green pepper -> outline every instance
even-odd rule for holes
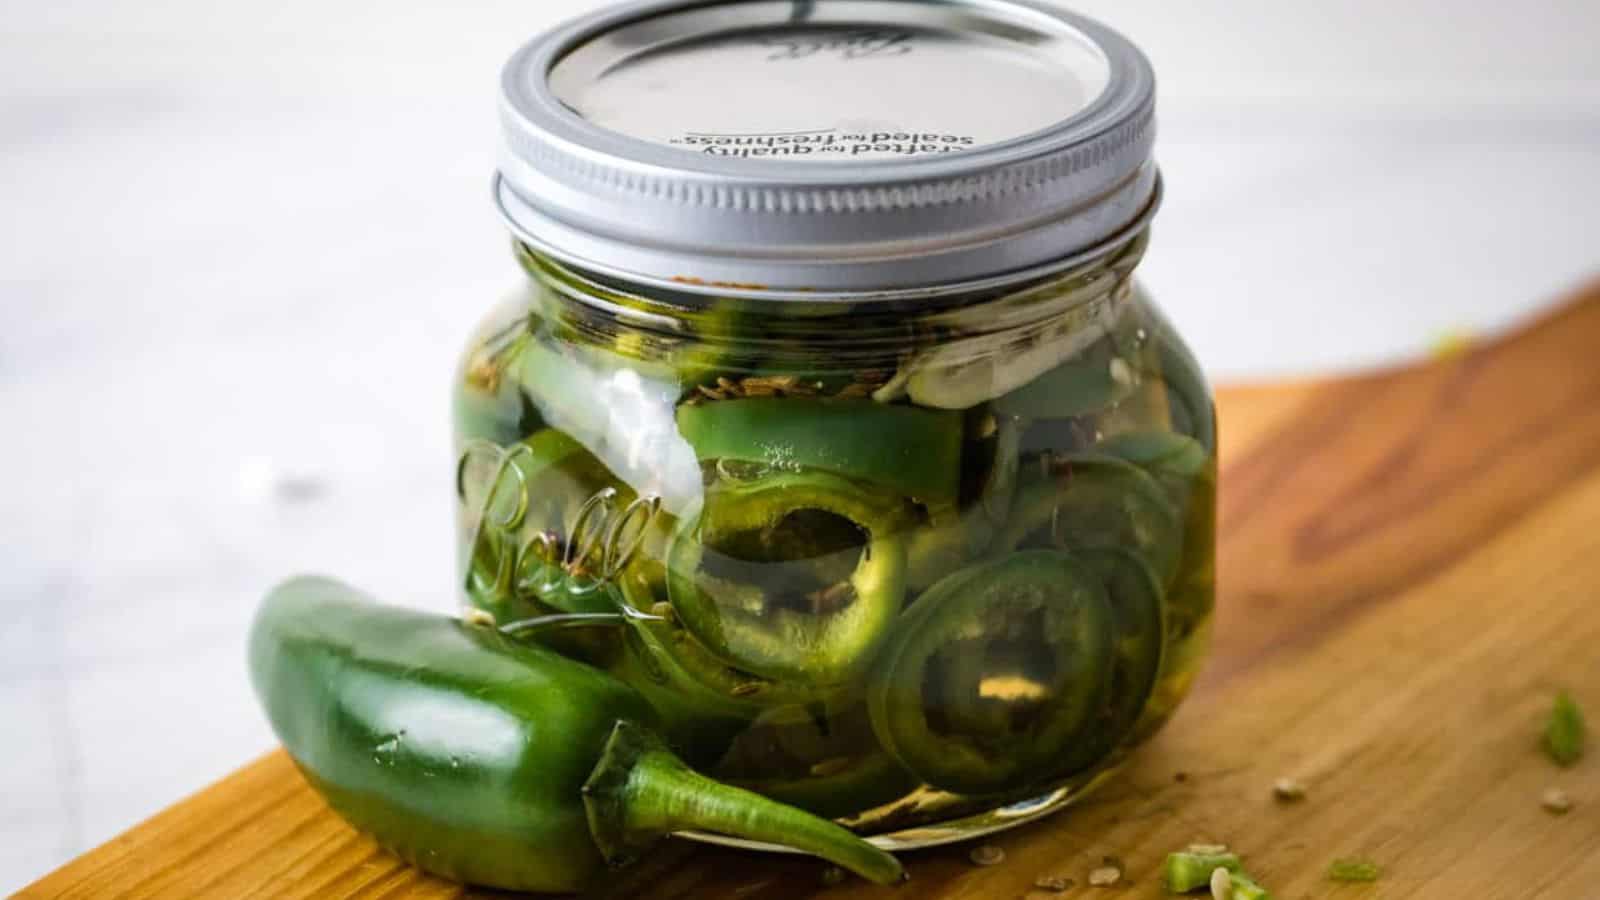
[[[1001,413],[1028,419],[1061,419],[1088,414],[1112,406],[1132,392],[1135,383],[1125,373],[1131,371],[1113,334],[1108,333],[1105,337],[1014,390],[996,399],[993,406]]]
[[[724,478],[709,486],[699,511],[682,519],[668,554],[668,585],[673,611],[690,633],[713,654],[738,669],[778,681],[813,687],[843,683],[863,671],[900,609],[905,592],[906,550],[900,535],[906,518],[905,503],[835,475],[809,471],[766,475],[745,481]]]
[[[1242,863],[1237,855],[1220,846],[1208,846],[1196,845],[1185,850],[1172,853],[1167,856],[1163,872],[1168,893],[1179,894],[1192,892],[1210,886],[1215,869],[1222,868],[1233,874],[1243,872]]]
[[[785,686],[731,671],[693,644],[693,639],[667,620],[639,612],[624,600],[618,586],[610,583],[603,589],[609,611],[598,613],[558,613],[502,624],[500,630],[521,640],[532,640],[565,656],[593,664],[634,688],[655,714],[661,735],[694,767],[714,764],[766,705],[795,701],[797,694]],[[587,640],[576,640],[573,635],[587,636]]]
[[[959,486],[962,445],[962,418],[959,413],[880,404],[869,400],[839,400],[797,397],[754,397],[678,406],[677,421],[681,433],[702,460],[731,460],[762,464],[777,470],[816,469],[843,475],[928,504],[955,503]]]
[[[631,684],[641,677],[653,683],[667,686],[684,699],[703,707],[751,717],[762,709],[815,701],[822,694],[808,686],[771,679],[731,667],[705,648],[683,627],[666,621],[646,619],[630,619],[627,640],[631,662],[626,666]]]
[[[1162,429],[1141,429],[1120,433],[1107,438],[1096,447],[1099,451],[1121,458],[1140,466],[1159,478],[1170,483],[1186,486],[1204,474],[1210,455],[1200,442],[1189,436]]]
[[[963,467],[977,470],[972,487],[963,492],[962,506],[927,506],[927,525],[913,530],[908,540],[908,585],[914,590],[922,590],[974,559],[986,550],[1008,515],[1017,484],[1020,440],[1024,429],[1021,421],[1011,416],[994,416],[986,411],[975,417],[978,429],[993,432],[986,437],[975,437],[971,443],[988,448],[980,464]]]
[[[1049,546],[1067,550],[1089,547],[1121,547],[1136,550],[1149,562],[1164,584],[1174,576],[1183,549],[1184,531],[1182,519],[1159,483],[1137,466],[1117,458],[1095,454],[1078,454],[1055,462],[1064,474],[1037,479],[1020,491],[1009,524],[995,542],[999,551],[1022,547]]]
[[[679,626],[659,621],[629,619],[621,655],[609,670],[636,690],[659,716],[663,733],[696,766],[714,764],[728,746],[764,708],[801,699],[801,689],[732,670],[713,657]]]
[[[1143,557],[1121,548],[1088,548],[1073,552],[1075,557],[1103,583],[1111,606],[1114,631],[1110,686],[1090,731],[1060,760],[1056,771],[1070,775],[1099,763],[1129,736],[1151,697],[1162,664],[1165,636],[1161,583]]]
[[[849,818],[904,797],[916,788],[917,782],[897,761],[884,751],[878,750],[858,756],[840,757],[817,764],[809,771],[791,778],[771,778],[755,780],[730,779],[729,783],[817,815],[834,819]]]
[[[1157,337],[1162,376],[1166,382],[1174,430],[1191,435],[1212,455],[1217,451],[1215,406],[1202,369],[1190,350],[1179,340],[1169,333],[1171,327],[1163,326],[1163,332]]]
[[[491,332],[474,341],[457,380],[452,402],[455,432],[459,440],[485,440],[499,444],[509,444],[539,428],[539,417],[518,382],[507,374],[529,339],[530,323],[526,315],[517,315],[494,325]]]
[[[513,243],[513,253],[526,272],[552,296],[580,294],[588,302],[576,304],[550,304],[550,312],[594,347],[612,352],[637,364],[669,368],[677,373],[685,388],[713,381],[718,374],[736,369],[740,362],[734,354],[747,346],[731,338],[745,327],[739,302],[725,298],[711,298],[696,307],[685,304],[683,296],[641,285],[623,286],[594,275],[579,272],[533,250],[518,240]],[[618,322],[631,316],[646,317],[659,325],[664,320],[682,328],[682,335],[661,334]],[[595,308],[601,303],[611,308],[607,313]]]
[[[854,696],[837,712],[829,713],[832,702],[783,707],[767,710],[733,741],[712,772],[721,779],[828,818],[850,817],[906,796],[918,786],[916,780],[879,746],[863,703]]]
[[[251,630],[251,678],[274,729],[306,777],[340,814],[396,854],[421,868],[455,880],[514,890],[563,892],[584,889],[611,863],[627,862],[667,832],[696,828],[809,851],[882,884],[904,876],[895,859],[830,822],[692,772],[645,729],[651,711],[634,690],[599,670],[487,629],[432,615],[375,605],[363,595],[330,579],[298,578],[268,595]]]
[[[1061,759],[1094,722],[1110,679],[1115,628],[1105,589],[1090,568],[1064,552],[1039,550],[1021,552],[959,571],[930,588],[905,613],[892,642],[881,653],[869,685],[868,702],[873,728],[883,747],[916,777],[937,788],[963,794],[996,794],[1049,778]],[[960,668],[960,678],[946,678],[940,670],[952,664]]]

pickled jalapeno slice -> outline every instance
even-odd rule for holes
[[[1020,552],[957,572],[930,588],[905,613],[892,642],[883,650],[868,687],[868,703],[873,728],[885,749],[910,772],[935,788],[966,794],[996,794],[1038,782],[1091,728],[1110,681],[1115,627],[1106,591],[1092,570],[1068,554],[1048,549]]]
[[[1184,544],[1184,523],[1162,486],[1152,476],[1131,463],[1106,455],[1077,454],[1052,463],[1051,475],[1035,479],[1019,493],[1009,524],[996,542],[1000,550],[1042,546],[1070,550],[1092,547],[1120,547],[1132,549],[1144,556],[1164,584],[1175,575]]]
[[[1097,445],[1098,450],[1136,464],[1157,477],[1186,485],[1202,475],[1209,460],[1209,453],[1198,441],[1189,436],[1161,429],[1142,429],[1114,435]]]
[[[669,549],[667,581],[673,612],[689,632],[713,654],[733,667],[775,680],[805,685],[839,684],[864,670],[901,608],[906,588],[906,551],[902,536],[908,514],[904,501],[826,472],[759,474],[750,480],[721,478],[708,487],[699,511],[683,519]]]
[[[879,404],[866,400],[754,397],[678,406],[678,427],[701,459],[728,459],[786,469],[818,469],[840,474],[928,504],[950,504],[956,501],[961,468],[962,424],[960,413]]]
[[[836,818],[851,816],[903,797],[917,786],[916,780],[878,745],[863,701],[856,695],[841,703],[820,703],[776,708],[763,713],[730,746],[728,752],[712,771],[717,778],[820,815]]]
[[[706,709],[751,719],[764,708],[814,701],[826,693],[802,684],[771,679],[738,669],[715,656],[679,624],[659,619],[631,618],[626,639],[628,662],[625,666],[645,680],[667,687]]]
[[[964,487],[960,505],[923,504],[925,520],[908,537],[908,583],[912,590],[921,591],[979,556],[989,547],[1008,514],[1017,485],[1020,440],[1023,428],[1021,421],[1011,416],[996,416],[984,409],[969,427],[968,448],[963,457],[964,469],[974,473],[967,479],[971,486]]]
[[[1059,761],[1058,774],[1072,774],[1099,763],[1129,735],[1147,705],[1161,668],[1165,641],[1162,585],[1146,560],[1128,550],[1117,548],[1091,548],[1075,551],[1073,556],[1093,573],[1104,587],[1111,607],[1114,632],[1110,684],[1104,701],[1084,737]]]

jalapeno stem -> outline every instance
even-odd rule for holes
[[[704,830],[733,837],[778,844],[811,853],[880,884],[892,884],[906,879],[900,864],[893,856],[837,825],[803,811],[698,774],[673,755],[657,737],[626,722],[619,722],[610,736],[600,760],[582,790],[593,839],[612,864],[625,864],[662,836],[684,829]]]

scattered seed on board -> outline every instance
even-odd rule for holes
[[[1034,888],[1054,892],[1064,892],[1075,886],[1075,880],[1062,876],[1047,876],[1038,877],[1034,883]]]
[[[1567,793],[1559,788],[1552,788],[1545,791],[1542,797],[1541,804],[1546,811],[1555,815],[1562,815],[1571,810],[1572,803]]]
[[[1088,881],[1090,885],[1098,887],[1108,887],[1117,884],[1122,878],[1122,871],[1115,866],[1105,865],[1091,871],[1088,876]]]
[[[1218,867],[1212,871],[1209,885],[1213,900],[1232,900],[1232,880],[1229,870],[1223,867]]]
[[[1279,779],[1274,783],[1273,790],[1274,799],[1282,803],[1294,803],[1303,800],[1306,795],[1306,790],[1304,785],[1296,779],[1285,777]]]
[[[837,866],[829,866],[823,869],[820,877],[821,883],[825,886],[835,886],[841,884],[845,878],[845,873],[843,869]]]
[[[985,844],[978,846],[971,851],[969,857],[973,864],[980,866],[992,866],[1003,862],[1005,858],[1005,853],[999,846]]]

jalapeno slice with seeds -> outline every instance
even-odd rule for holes
[[[1033,480],[1019,495],[1009,524],[996,543],[1000,550],[1043,546],[1067,550],[1095,547],[1123,547],[1136,550],[1148,561],[1164,585],[1175,573],[1183,548],[1184,529],[1182,519],[1159,482],[1136,465],[1111,456],[1079,454],[1052,463],[1051,475]]]
[[[838,701],[776,708],[763,713],[732,745],[712,772],[718,778],[819,815],[835,818],[851,816],[903,797],[916,788],[918,782],[878,745],[862,698],[854,696]]]
[[[1041,768],[1053,767],[1092,725],[1109,683],[1115,627],[1106,591],[1093,571],[1067,553],[1035,549],[964,569],[928,589],[905,614],[892,643],[882,652],[869,687],[868,702],[873,728],[884,748],[912,773],[934,787],[962,794],[1000,793],[1039,781]],[[943,669],[954,664],[961,675],[949,677]]]
[[[1165,642],[1162,586],[1146,560],[1124,549],[1094,548],[1077,551],[1073,555],[1101,581],[1110,604],[1114,632],[1109,685],[1105,699],[1084,737],[1054,767],[1062,775],[1071,774],[1097,764],[1128,737],[1149,700],[1161,667]]]
[[[760,476],[749,481],[721,480],[709,487],[699,512],[684,519],[669,550],[668,585],[673,610],[681,622],[710,652],[736,668],[776,680],[805,685],[837,685],[863,670],[887,635],[905,594],[906,552],[900,534],[907,514],[903,502],[851,481],[821,471]]]

